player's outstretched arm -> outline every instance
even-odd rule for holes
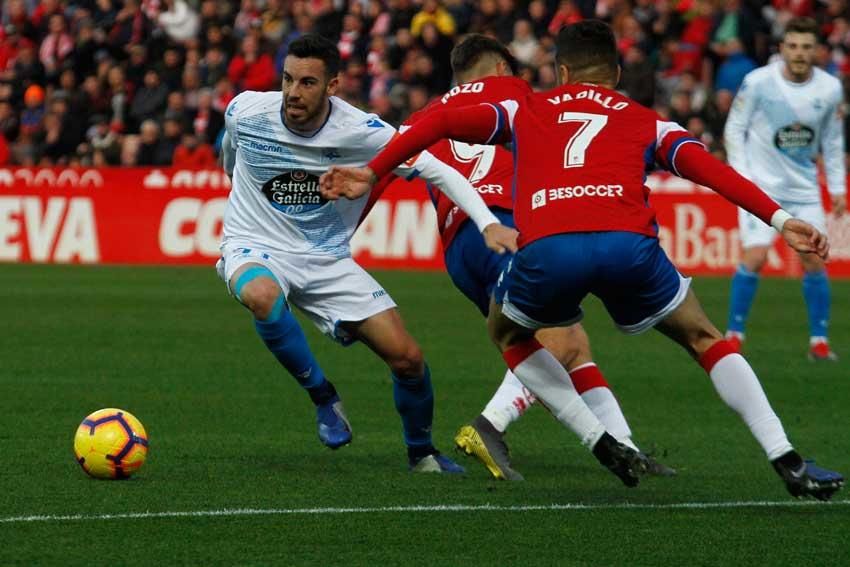
[[[442,173],[450,178],[443,177],[439,180],[447,195],[466,211],[481,231],[488,248],[500,254],[508,251],[516,252],[518,232],[499,223],[495,217],[471,186],[463,187],[469,183],[459,173],[426,154],[432,160],[437,163],[438,170],[447,169]],[[332,166],[320,179],[320,192],[327,200],[336,200],[340,198],[355,199],[365,195],[378,181],[378,177],[369,167],[355,168]],[[452,174],[456,174],[457,179],[451,180]],[[455,188],[454,192],[447,188]]]
[[[728,165],[711,156],[700,143],[684,143],[678,150],[670,165],[680,176],[711,189],[733,203],[753,214],[779,231],[790,246],[801,253],[814,253],[824,259],[828,256],[828,242],[826,236],[806,222],[793,218],[759,188]]]
[[[446,138],[469,143],[490,144],[509,139],[510,126],[507,120],[500,116],[500,111],[495,105],[482,104],[472,106],[441,110],[433,113],[418,121],[384,148],[368,165],[379,178],[390,173],[401,164],[425,150],[435,143]]]

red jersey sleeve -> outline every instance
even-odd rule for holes
[[[420,120],[403,134],[396,138],[367,165],[379,179],[391,172],[400,164],[442,139],[447,138],[469,143],[492,144],[509,137],[512,120],[503,102],[496,106],[488,103],[474,106],[440,110]]]
[[[718,160],[708,153],[701,144],[686,144],[676,151],[671,165],[679,176],[709,188],[713,190],[731,202],[753,214],[769,225],[775,212],[781,208],[778,204],[769,197],[757,186],[742,176],[730,166]]]

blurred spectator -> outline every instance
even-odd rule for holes
[[[358,17],[352,14],[347,14],[344,18],[342,32],[338,44],[341,60],[345,62],[353,58],[365,59],[369,43],[369,37],[363,33],[363,21]]]
[[[422,29],[421,43],[424,51],[432,63],[433,69],[432,79],[429,86],[433,92],[444,91],[448,89],[451,83],[452,77],[452,70],[450,64],[450,56],[453,45],[452,41],[447,37],[441,34],[435,24],[429,22],[424,25]]]
[[[850,83],[850,12],[847,0],[546,0],[254,0],[4,0],[0,31],[0,133],[10,145],[13,164],[168,164],[177,148],[192,161],[203,143],[218,147],[226,106],[240,90],[279,90],[284,59],[292,41],[312,31],[336,41],[345,60],[338,95],[397,124],[451,86],[450,52],[459,37],[475,31],[502,40],[522,64],[518,75],[538,90],[555,87],[554,39],[562,26],[592,16],[611,22],[621,56],[622,74],[619,88],[638,101],[683,124],[720,156],[723,125],[734,95],[746,73],[775,54],[785,22],[797,15],[814,16],[824,34],[816,49],[816,65]]]
[[[156,121],[152,120],[145,120],[140,127],[140,131],[138,148],[132,161],[134,165],[145,166],[162,165],[157,160],[157,151],[160,141],[160,128]],[[122,161],[130,161],[124,159],[122,156]]]
[[[100,114],[94,116],[91,121],[91,125],[86,134],[87,139],[93,152],[98,151],[104,159],[107,165],[118,165],[120,162],[120,154],[121,150],[120,137],[114,130],[110,128],[109,121],[105,115]]]
[[[19,129],[19,120],[13,106],[9,100],[0,100],[0,135],[2,135],[6,141],[14,140],[18,137]]]
[[[33,43],[27,39],[23,39],[18,43],[19,51],[13,69],[13,75],[18,83],[19,87],[25,88],[31,85],[45,85],[45,69],[41,62],[37,59],[35,49]]]
[[[135,89],[141,88],[144,83],[145,74],[151,69],[147,59],[147,49],[142,45],[134,45],[129,47],[129,59],[127,63],[127,68],[126,72],[127,80],[133,84]],[[158,74],[156,79],[160,80]]]
[[[637,45],[633,45],[626,50],[623,61],[621,80],[619,86],[629,96],[645,106],[653,107],[655,98],[655,76],[653,66],[641,48]]]
[[[540,38],[546,35],[549,23],[547,4],[542,0],[532,0],[528,6],[528,16],[533,28],[533,34],[536,38]]]
[[[410,31],[415,36],[421,35],[424,26],[428,23],[433,23],[441,34],[448,36],[453,36],[456,30],[454,19],[448,11],[441,5],[440,0],[424,0],[422,4],[422,8],[413,18],[410,25]]]
[[[217,161],[211,145],[207,143],[199,142],[198,138],[192,133],[188,133],[183,135],[181,142],[174,151],[172,165],[176,167],[195,169],[213,168],[216,167]]]
[[[743,47],[741,43],[736,37],[727,41],[723,49],[726,54],[725,58],[718,68],[714,85],[717,90],[726,90],[736,93],[746,75],[757,67],[755,62],[743,51]]]
[[[168,90],[166,86],[161,83],[158,72],[155,69],[151,68],[145,73],[143,86],[137,92],[130,107],[129,114],[133,125],[130,130],[135,131],[135,125],[139,125],[146,120],[151,120],[156,119],[165,108],[168,95]]]
[[[60,68],[72,52],[74,48],[74,39],[66,32],[66,25],[64,16],[60,13],[55,13],[49,16],[49,33],[42,41],[39,48],[39,59],[46,71],[48,78],[56,78]]]
[[[272,60],[268,54],[260,52],[258,43],[253,37],[249,36],[243,40],[240,53],[233,57],[228,68],[228,77],[239,91],[246,90],[265,91],[278,88],[277,80]]]
[[[200,19],[198,13],[184,0],[164,0],[163,3],[165,10],[160,13],[157,19],[158,23],[172,40],[179,43],[183,43],[195,38],[198,33],[200,25]]]
[[[130,45],[142,43],[150,36],[152,29],[152,24],[148,18],[143,12],[138,0],[125,0],[123,8],[117,12],[112,26],[109,32],[109,40],[111,44],[117,48],[122,49]]]
[[[24,101],[25,107],[21,115],[20,132],[24,137],[30,140],[34,139],[43,129],[43,123],[45,112],[44,104],[45,98],[45,94],[44,90],[41,86],[33,84],[28,87],[24,94]]]
[[[224,115],[213,107],[214,101],[212,89],[204,89],[199,92],[198,101],[198,106],[191,120],[192,126],[192,131],[198,138],[201,142],[213,144],[224,126]]]
[[[556,36],[559,30],[566,25],[578,22],[583,19],[578,7],[572,0],[561,0],[556,11],[547,28],[549,35]]]
[[[183,66],[183,62],[181,52],[176,48],[169,48],[164,51],[162,63],[159,67],[160,78],[170,91],[179,89],[182,82]]]
[[[534,63],[540,44],[534,35],[534,31],[531,23],[527,20],[519,20],[514,23],[513,40],[509,46],[511,51],[518,61],[529,66]]]
[[[222,78],[226,77],[228,64],[225,58],[225,55],[219,47],[212,47],[207,52],[202,61],[200,66],[201,80],[203,84],[208,87],[212,87]]]
[[[162,135],[160,139],[154,155],[155,162],[159,165],[167,165],[172,163],[174,153],[178,145],[180,144],[184,129],[184,121],[183,116],[175,112],[166,112],[162,130]]]

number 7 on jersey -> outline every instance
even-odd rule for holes
[[[585,154],[591,142],[607,124],[608,116],[588,113],[564,112],[558,118],[558,124],[573,123],[579,123],[579,127],[566,144],[564,155],[564,168],[570,168],[581,167],[585,165]]]

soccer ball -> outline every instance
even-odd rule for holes
[[[76,431],[74,443],[75,454],[78,462],[86,473],[95,478],[108,479],[120,479],[127,478],[141,467],[146,458],[148,449],[148,439],[144,428],[140,421],[130,413],[120,409],[108,408],[96,411],[85,418]]]

